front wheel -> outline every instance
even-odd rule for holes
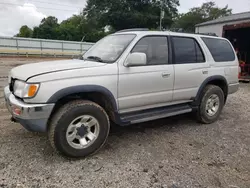
[[[210,85],[206,86],[202,93],[201,97],[201,101],[197,111],[197,119],[202,123],[209,124],[215,122],[219,117],[223,108],[224,104],[224,94],[221,88],[215,85]]]
[[[77,100],[68,103],[61,107],[58,112],[56,112],[51,121],[49,128],[49,139],[53,147],[60,153],[69,157],[84,157],[94,153],[101,148],[104,144],[106,140],[109,133],[110,126],[109,119],[106,113],[102,107],[95,103],[90,101]]]

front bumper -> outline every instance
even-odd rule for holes
[[[10,91],[8,86],[4,88],[4,95],[6,103],[6,105],[9,111],[12,115],[14,119],[15,119],[25,128],[30,131],[37,132],[46,132],[47,130],[47,126],[48,120],[50,116],[54,106],[54,104],[28,104],[16,98]]]

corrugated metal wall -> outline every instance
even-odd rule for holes
[[[196,26],[195,31],[197,33],[215,33],[217,36],[222,37],[223,35],[223,26],[228,25],[238,24],[240,23],[249,22],[250,20],[250,19],[245,19],[247,20],[234,21],[221,23],[217,23],[209,25],[206,25]]]
[[[0,35],[0,55],[23,55],[27,56],[31,55],[50,56],[71,56],[81,54],[87,51],[93,44],[93,43],[82,42],[66,41],[53,40],[39,39],[26,38],[10,37],[1,37]]]

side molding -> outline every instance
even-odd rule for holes
[[[48,99],[47,103],[55,103],[60,99],[69,95],[79,93],[96,92],[98,92],[104,94],[111,102],[112,107],[117,111],[117,104],[115,98],[111,92],[106,88],[102,86],[96,85],[77,85],[79,86],[74,86],[65,88],[60,90],[55,93]]]

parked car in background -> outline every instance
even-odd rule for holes
[[[215,122],[219,117],[229,95],[237,91],[239,86],[238,79],[238,60],[230,42],[226,39],[212,36],[169,32],[136,30],[123,30],[103,38],[87,51],[83,56],[82,60],[63,60],[23,65],[12,69],[9,76],[9,84],[4,90],[7,106],[14,119],[30,131],[47,132],[52,146],[61,154],[72,157],[83,157],[94,153],[102,147],[108,137],[111,121],[122,126],[153,120],[190,112],[195,113],[198,121],[207,124]]]

